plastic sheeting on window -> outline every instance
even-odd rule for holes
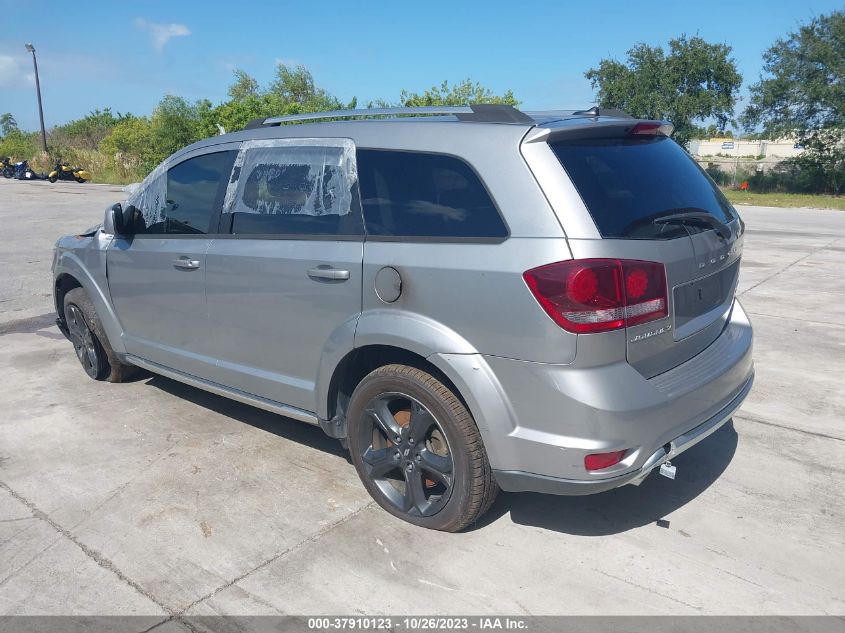
[[[144,180],[130,196],[127,202],[139,210],[143,217],[146,226],[151,226],[164,220],[167,195],[167,160],[156,167]]]
[[[224,213],[272,215],[344,216],[352,211],[352,192],[357,180],[354,143],[347,139],[292,138],[248,141],[243,144],[236,159],[224,203]]]

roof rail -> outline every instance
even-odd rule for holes
[[[400,116],[454,115],[462,121],[535,124],[534,120],[511,106],[499,104],[474,104],[467,106],[436,106],[402,107],[355,109],[318,112],[254,119],[247,124],[246,129],[277,125],[291,122],[324,119],[340,119],[366,117]]]

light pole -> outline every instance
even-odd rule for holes
[[[47,153],[47,147],[46,134],[44,122],[40,84],[37,63],[34,46],[30,43],[26,43],[25,46],[27,51],[31,52],[33,60],[39,112],[42,143],[42,149],[44,153]]]

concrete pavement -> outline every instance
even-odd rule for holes
[[[643,483],[591,497],[562,498],[525,494],[502,494],[487,517],[464,534],[444,534],[419,529],[394,519],[370,501],[339,444],[313,428],[158,377],[145,376],[128,384],[110,385],[89,380],[78,365],[70,345],[50,322],[50,246],[57,236],[98,223],[107,204],[124,196],[118,189],[91,185],[0,182],[0,263],[4,271],[0,288],[0,577],[0,614],[141,614],[153,616],[228,614],[845,614],[845,446],[845,328],[838,317],[845,290],[845,212],[740,208],[748,229],[739,293],[754,322],[757,385],[732,424],[673,461],[679,470],[675,481],[652,475]]]

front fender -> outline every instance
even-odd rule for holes
[[[70,250],[59,247],[54,268],[54,284],[61,274],[67,274],[75,278],[85,290],[92,302],[111,347],[118,354],[125,353],[122,336],[123,330],[111,304],[106,275],[106,265],[107,249],[105,244],[98,248],[78,249]],[[111,240],[100,233],[92,240]],[[61,306],[56,306],[58,311]]]

